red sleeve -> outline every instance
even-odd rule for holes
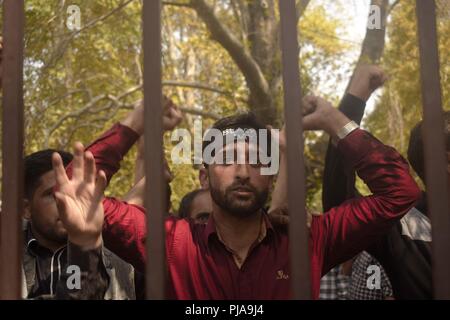
[[[145,209],[139,206],[130,204],[114,198],[105,198],[103,202],[105,217],[102,234],[105,246],[125,261],[131,264],[140,272],[145,272],[145,261],[146,225]]]
[[[339,143],[338,148],[342,154],[346,164],[355,168],[359,176],[368,186],[372,192],[371,196],[352,199],[337,207],[333,208],[321,216],[313,219],[311,230],[315,250],[323,252],[323,274],[334,266],[353,257],[386,232],[419,200],[421,194],[420,190],[409,172],[409,166],[400,154],[392,147],[386,146],[365,131],[358,129],[353,132],[346,138]]]
[[[136,205],[129,204],[123,201],[112,198],[105,198],[103,202],[105,214],[105,218],[102,234],[105,246],[125,261],[131,264],[141,273],[145,273],[146,250],[147,222],[144,208]],[[176,229],[178,218],[172,216],[168,216],[165,221],[166,247],[172,249],[174,236]]]
[[[114,198],[105,198],[103,202],[105,218],[103,229],[103,236],[106,247],[128,262],[135,266],[139,270],[143,270],[145,251],[145,241],[146,225],[145,212],[144,208],[138,206],[132,205]],[[87,147],[93,154],[95,159],[97,170],[102,170],[106,173],[108,183],[112,177],[120,169],[120,162],[139,137],[139,135],[129,127],[117,123],[109,130]],[[71,176],[72,168],[72,162],[66,167],[67,175]]]
[[[117,123],[111,129],[107,131],[99,138],[89,145],[86,149],[92,152],[94,156],[97,170],[103,170],[106,175],[108,183],[112,177],[120,168],[120,162],[139,137],[139,136],[135,131],[128,127]],[[66,169],[68,176],[71,177],[72,169],[72,163],[70,163]]]

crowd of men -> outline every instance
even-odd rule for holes
[[[338,108],[319,96],[304,97],[302,123],[304,130],[322,130],[331,137],[326,153],[322,192],[323,213],[308,212],[309,247],[312,293],[313,299],[431,299],[431,225],[427,213],[425,190],[420,190],[412,176],[409,163],[424,184],[425,176],[421,122],[411,131],[408,153],[409,164],[394,148],[385,145],[359,126],[363,118],[366,102],[375,90],[384,84],[386,76],[378,66],[359,66]],[[23,219],[22,295],[24,299],[142,299],[144,295],[144,274],[147,261],[145,245],[147,236],[144,191],[146,182],[143,151],[144,111],[140,105],[87,147],[77,142],[71,155],[68,151],[45,149],[25,156],[25,193]],[[246,155],[243,162],[205,163],[199,171],[200,188],[185,195],[176,214],[170,207],[170,185],[172,175],[166,162],[167,214],[165,222],[165,237],[168,299],[289,299],[291,295],[289,241],[288,230],[286,137],[283,129],[268,135],[264,145],[276,142],[279,149],[280,165],[277,175],[261,175],[262,162],[250,163],[248,154],[263,144],[261,140],[241,139],[240,131],[266,129],[268,125],[262,123],[251,112],[221,118],[211,127],[222,132],[221,150],[237,154],[241,151]],[[138,144],[134,184],[123,198],[105,197],[104,192],[114,174],[120,170],[120,162],[134,144]],[[179,125],[184,116],[172,101],[164,98],[164,131],[171,131]],[[450,112],[444,115],[449,183],[450,179]],[[356,173],[372,191],[370,196],[361,196],[354,185]],[[73,265],[81,270],[79,286],[68,286]],[[203,151],[213,142],[204,140]],[[372,270],[376,276],[371,283]]]

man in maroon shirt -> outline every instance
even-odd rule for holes
[[[260,166],[247,163],[241,164],[209,164],[201,178],[209,184],[213,202],[212,215],[206,225],[195,224],[185,219],[169,218],[165,222],[168,277],[168,298],[177,299],[286,299],[291,298],[289,246],[288,235],[285,230],[272,225],[262,209],[273,177],[261,175]],[[354,256],[380,235],[385,232],[413,206],[420,196],[420,191],[409,173],[408,163],[392,148],[384,145],[368,133],[349,124],[350,120],[325,100],[315,97],[305,97],[304,102],[305,115],[302,119],[304,130],[324,130],[332,137],[348,166],[352,166],[369,187],[374,195],[348,201],[330,210],[328,215],[314,216],[310,229],[309,248],[313,297],[318,298],[320,277],[334,266]],[[105,198],[103,202],[104,212],[103,239],[107,247],[140,270],[144,270],[145,262],[146,217],[144,208],[111,198]],[[97,168],[104,170],[108,179],[118,170],[120,160],[143,131],[143,110],[139,109],[87,148],[96,158]],[[237,118],[217,123],[228,123],[219,128],[222,132],[240,127],[258,129],[261,125]],[[238,142],[233,146],[247,150],[254,147],[249,143]],[[62,170],[55,170],[56,174],[62,175]],[[66,209],[76,211],[77,206]],[[68,167],[69,176],[72,169]]]

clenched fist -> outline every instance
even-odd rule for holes
[[[337,109],[333,107],[331,103],[322,98],[315,96],[307,96],[302,99],[303,105],[303,130],[323,130],[329,134],[332,138],[337,139],[337,134],[340,129],[351,121],[341,112]]]
[[[382,86],[387,79],[387,77],[383,69],[375,65],[362,65],[357,67],[354,74],[347,92],[365,101],[367,101],[373,92],[377,89]]]

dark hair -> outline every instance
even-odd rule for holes
[[[220,119],[214,123],[211,129],[217,129],[223,132],[224,130],[229,129],[253,129],[257,131],[257,132],[261,129],[267,129],[265,125],[261,122],[259,120],[254,113],[250,112],[245,112],[247,113],[238,114],[227,117]],[[202,150],[204,153],[205,148],[214,141],[207,141],[209,140],[203,139]],[[267,148],[270,153],[271,135],[270,130],[267,135]],[[208,134],[206,132],[205,136]]]
[[[191,214],[192,204],[196,196],[200,194],[200,193],[207,192],[207,190],[203,189],[197,189],[195,190],[190,192],[185,195],[181,200],[179,209],[178,214],[180,218],[189,218]]]
[[[407,154],[409,162],[420,178],[425,182],[425,173],[424,154],[423,131],[423,121],[420,121],[411,131]],[[450,152],[450,111],[448,111],[443,113],[444,121],[444,126],[445,138],[446,150]]]
[[[39,183],[41,176],[52,170],[52,154],[55,152],[59,153],[62,159],[64,166],[66,166],[71,162],[73,157],[70,153],[63,151],[51,149],[46,149],[31,154],[26,156],[24,160],[25,170],[24,174],[25,176],[25,197],[31,201],[33,194],[37,187]]]

